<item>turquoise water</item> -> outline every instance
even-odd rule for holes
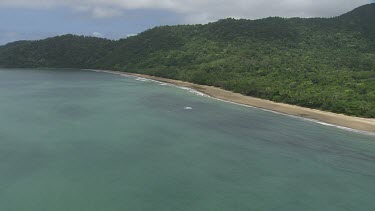
[[[244,211],[253,210],[302,211],[341,211],[345,210],[366,211],[375,211],[375,136],[351,132],[295,118],[256,109],[239,106],[200,96],[182,89],[110,74],[76,70],[59,70],[1,69],[0,74],[0,211],[145,211],[149,210],[156,211]]]

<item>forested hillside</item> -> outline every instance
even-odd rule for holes
[[[361,7],[339,17],[327,18],[292,18],[288,19],[275,17],[257,20],[243,20],[227,19],[204,25],[161,26],[148,30],[138,35],[117,41],[81,36],[67,35],[36,41],[21,41],[8,44],[0,47],[0,67],[57,67],[100,68],[141,73],[193,82],[200,84],[212,85],[244,94],[270,100],[363,117],[375,117],[375,3]]]

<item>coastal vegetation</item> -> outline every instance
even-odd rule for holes
[[[146,74],[218,87],[247,95],[280,102],[356,116],[375,118],[375,4],[368,4],[338,17],[326,18],[289,18],[271,17],[258,20],[226,19],[203,25],[162,26],[151,29],[134,36],[116,41],[98,38],[72,35],[65,35],[37,41],[18,41],[0,47],[0,67],[40,67],[99,68]]]

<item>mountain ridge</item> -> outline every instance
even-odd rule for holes
[[[235,19],[223,19],[213,23],[192,25],[162,26],[147,30],[137,35],[116,41],[99,38],[71,35],[59,36],[37,41],[21,41],[0,46],[0,67],[49,67],[98,68],[140,73],[181,80],[218,87],[247,95],[280,102],[363,117],[375,117],[375,20],[375,3],[360,7],[340,16],[329,18],[289,18],[271,17],[257,20]]]

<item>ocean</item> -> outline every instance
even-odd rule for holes
[[[138,78],[83,70],[63,69],[0,69],[0,211],[127,211],[247,211],[251,210],[306,211],[333,211],[338,210],[375,211],[375,136],[341,129],[294,117],[219,101],[189,90]]]

